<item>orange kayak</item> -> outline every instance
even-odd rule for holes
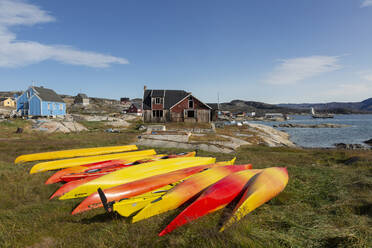
[[[99,177],[100,176],[91,176],[93,177],[89,177],[78,180],[73,181],[63,184],[59,189],[55,191],[51,197],[49,198],[50,200],[56,197],[59,197],[72,190],[79,186],[95,179]]]
[[[118,201],[121,199],[137,196],[162,187],[169,184],[177,182],[190,176],[191,175],[216,166],[221,166],[225,164],[232,164],[235,160],[230,161],[204,165],[194,167],[186,168],[163,174],[154,176],[147,178],[124,184],[103,190],[108,202]],[[85,199],[73,210],[72,214],[76,214],[96,208],[103,207],[99,194],[97,192],[92,194]]]

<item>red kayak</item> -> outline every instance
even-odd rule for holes
[[[221,231],[235,223],[255,209],[267,202],[280,193],[285,188],[287,184],[289,179],[287,169],[278,167],[274,167],[265,169],[260,173],[256,176],[250,180],[247,187],[245,187],[244,193],[235,207],[228,221],[224,224],[220,230]]]
[[[234,173],[222,179],[211,186],[199,197],[173,220],[158,236],[162,236],[185,224],[205,215],[212,212],[217,210],[225,206],[235,199],[242,191],[249,180],[261,171],[259,170],[246,170]]]
[[[103,168],[119,166],[130,166],[136,163],[136,162],[131,163],[124,160],[107,160],[109,161],[105,161],[94,163],[63,169],[53,174],[45,183],[46,184],[51,184],[64,181],[61,178],[66,175],[69,175],[75,173],[86,172],[86,173],[90,171],[99,170]]]
[[[151,156],[151,159],[146,159],[138,160],[134,162],[130,162],[125,160],[111,160],[94,163],[63,169],[57,172],[50,177],[44,184],[50,184],[65,181],[61,178],[65,176],[68,181],[69,177],[66,176],[72,175],[79,173],[94,173],[98,172],[103,169],[109,168],[113,168],[118,167],[123,168],[138,164],[155,161],[156,160],[161,159],[181,157],[191,157],[195,156],[196,152],[192,152],[188,153],[171,155],[157,155]],[[83,178],[84,177],[76,177],[75,180]],[[69,181],[73,180],[72,176]]]
[[[209,168],[226,164],[230,162],[221,162],[218,163],[187,168],[163,174],[139,180],[129,183],[123,184],[118,186],[103,190],[108,202],[117,201],[124,198],[128,198],[143,194],[162,187],[169,184],[179,181],[188,177],[189,176]],[[100,197],[98,193],[93,193],[85,199],[73,210],[72,214],[76,214],[96,208],[103,207]]]
[[[130,166],[134,165],[133,164],[127,165],[129,164],[122,164],[124,165],[119,165],[107,167],[108,168],[98,169],[90,169],[83,173],[74,173],[70,174],[60,177],[61,181],[68,182],[79,180],[84,178],[93,177],[98,178],[96,177],[102,176],[117,170]],[[150,161],[145,161],[148,162],[152,162],[152,160]]]

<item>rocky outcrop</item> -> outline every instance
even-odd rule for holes
[[[342,143],[338,143],[334,144],[337,149],[344,149],[351,150],[366,149],[366,148],[362,146],[364,145],[358,144],[349,144]]]
[[[249,124],[245,124],[245,128],[253,134],[244,134],[234,133],[233,136],[229,135],[214,133],[210,133],[207,131],[202,133],[192,130],[195,132],[190,132],[186,129],[177,131],[172,130],[172,132],[151,132],[140,136],[136,144],[138,145],[156,147],[166,147],[190,149],[198,149],[212,152],[233,153],[241,146],[257,144],[263,144],[272,147],[284,146],[291,147],[296,147],[289,139],[289,135],[286,133],[268,126],[260,124]],[[195,140],[189,139],[192,136],[200,136],[200,140]]]
[[[263,144],[264,144],[271,147],[284,146],[290,147],[294,147],[296,146],[289,138],[289,134],[286,133],[282,131],[274,129],[275,128],[266,125],[249,123],[245,125],[249,126],[249,130],[255,132],[255,135],[262,140]]]
[[[190,149],[198,149],[207,151],[211,152],[232,153],[242,145],[251,145],[251,143],[240,139],[225,135],[219,135],[227,140],[223,141],[210,141],[206,142],[190,141],[189,139],[190,135],[184,134],[147,134],[139,137],[137,145],[149,146],[160,147],[168,147]]]
[[[65,133],[74,132],[86,131],[88,129],[87,128],[80,124],[76,122],[72,121],[67,121],[47,120],[34,120],[33,122],[32,129],[36,131],[43,131],[48,133],[61,132]]]
[[[283,124],[276,125],[273,127],[277,127],[294,128],[337,128],[350,127],[350,125],[338,124],[327,123],[317,124],[307,124],[289,123],[285,123]]]

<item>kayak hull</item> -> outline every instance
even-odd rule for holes
[[[118,201],[124,198],[128,198],[140,195],[153,190],[158,189],[166,185],[177,182],[203,170],[211,168],[217,166],[221,166],[225,164],[229,164],[233,163],[233,159],[232,161],[204,165],[188,168],[182,169],[164,174],[158,175],[140,180],[139,180],[103,190],[108,202]],[[82,201],[73,211],[72,214],[76,214],[96,208],[103,207],[98,193],[95,192]]]
[[[225,177],[233,173],[241,171],[248,170],[252,168],[251,164],[247,164],[243,165],[234,165],[224,166],[212,168],[208,170],[195,175],[186,180],[167,193],[160,199],[148,205],[136,215],[133,217],[132,221],[133,223],[177,208],[202,191],[211,185],[215,183]]]
[[[74,173],[69,175],[65,175],[61,177],[61,181],[69,182],[74,180],[78,180],[86,177],[97,176],[102,176],[117,170],[134,165],[133,163],[129,164],[125,164],[121,163],[123,164],[114,164],[110,166],[100,168],[96,168],[94,169],[90,168],[84,172],[80,173]],[[135,164],[139,164],[151,162],[156,161],[160,159],[165,159],[181,157],[193,157],[195,156],[195,152],[191,152],[191,153],[182,154],[178,155],[166,155],[158,156],[160,155],[154,156],[154,158],[153,159],[143,160],[136,161]]]
[[[147,156],[156,154],[155,150],[151,149],[152,150],[148,150],[129,152],[121,153],[95,156],[76,158],[58,160],[38,163],[31,168],[30,174],[42,172],[52,170],[54,170],[78,166],[85,164],[98,162],[110,160],[121,159],[135,158],[137,160]]]
[[[239,201],[235,207],[231,216],[227,222],[223,225],[220,231],[224,231],[225,229],[241,219],[242,218],[280,193],[286,187],[289,178],[288,173],[286,168],[269,168],[264,170],[259,174],[248,182],[248,186],[245,191],[242,197]]]
[[[117,186],[123,184],[132,182],[146,178],[167,173],[181,169],[193,167],[201,165],[211,164],[215,162],[215,158],[205,157],[187,157],[185,158],[176,158],[160,160],[152,162],[140,164],[138,165],[124,168],[103,176],[84,184],[65,194],[59,199],[68,199],[81,197],[85,197],[97,191],[98,188],[105,189]]]
[[[85,172],[89,170],[95,169],[99,169],[111,166],[122,164],[130,163],[129,161],[119,160],[109,160],[107,161],[106,161],[94,163],[78,166],[73,167],[60,170],[55,173],[50,177],[48,179],[45,183],[46,184],[52,184],[63,181],[61,178],[66,175],[77,173]]]
[[[220,180],[214,184],[210,187],[204,192],[190,205],[175,218],[158,236],[162,236],[185,224],[205,215],[221,208],[225,206],[236,198],[239,194],[243,190],[249,179],[255,176],[259,172],[256,170],[246,170],[244,171],[236,172]]]
[[[54,194],[49,198],[50,200],[56,197],[60,197],[63,195],[79,186],[84,184],[97,178],[99,177],[97,176],[93,177],[89,177],[78,180],[73,181],[66,183],[63,185],[57,190],[56,190]]]
[[[51,184],[63,181],[61,177],[72,174],[88,172],[95,169],[101,169],[109,167],[121,166],[122,165],[136,163],[134,164],[149,162],[161,159],[169,158],[182,157],[194,157],[196,154],[196,152],[191,152],[184,154],[166,155],[162,154],[154,155],[149,156],[136,161],[131,160],[133,159],[121,160],[111,160],[93,163],[87,164],[82,165],[64,169],[58,171],[49,178],[44,184]]]
[[[136,145],[127,145],[125,146],[116,146],[100,147],[88,148],[76,149],[57,151],[29,154],[19,156],[15,159],[15,163],[22,163],[35,161],[50,160],[65,158],[68,158],[84,156],[89,156],[120,152],[133,151],[138,149]]]

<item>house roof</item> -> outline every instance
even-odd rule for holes
[[[151,95],[151,97],[165,97],[165,94],[166,90],[152,90]]]
[[[51,89],[46,88],[42,87],[38,87],[35,86],[31,87],[35,90],[37,95],[41,100],[46,101],[55,102],[59,102],[64,103],[63,99],[54,91]]]
[[[10,98],[11,100],[15,100],[11,98],[13,97],[0,97],[0,101],[4,101]]]
[[[143,109],[146,110],[150,110],[151,108],[151,98],[154,97],[164,97],[164,109],[169,109],[177,103],[186,97],[191,94],[183,90],[145,90],[144,94],[143,103]]]
[[[208,106],[212,108],[212,110],[219,110],[219,104],[215,103],[207,103]]]
[[[142,104],[137,102],[133,102],[132,105],[133,105],[138,109],[142,109]]]

